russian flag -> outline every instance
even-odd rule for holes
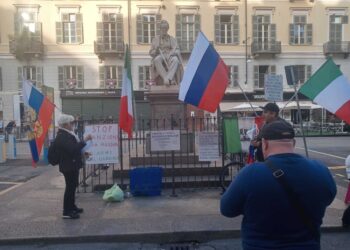
[[[37,115],[37,119],[34,124],[33,129],[32,136],[28,139],[30,139],[29,143],[33,161],[33,165],[40,160],[39,158],[42,148],[47,132],[52,120],[52,116],[54,111],[55,105],[51,102],[37,89],[27,80],[24,80],[22,89],[23,99],[24,103],[34,109]]]
[[[196,42],[186,67],[180,87],[179,96],[179,100],[189,104],[191,104],[201,109],[211,112],[215,112],[224,95],[227,86],[229,82],[229,76],[227,67],[217,52],[207,39],[202,32],[199,32]]]

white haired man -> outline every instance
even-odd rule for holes
[[[63,214],[62,218],[67,219],[77,219],[81,216],[78,215],[83,212],[83,208],[78,208],[75,203],[75,192],[78,185],[79,175],[79,170],[82,166],[82,156],[81,149],[85,146],[87,141],[92,139],[91,135],[86,136],[82,142],[78,137],[73,131],[74,121],[74,117],[70,115],[62,114],[59,118],[58,122],[59,128],[54,142],[57,150],[60,156],[59,165],[59,171],[64,175],[66,187],[65,188],[63,204]]]

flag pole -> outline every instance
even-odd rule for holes
[[[303,137],[303,141],[306,155],[307,158],[309,158],[308,150],[305,136],[304,131],[303,123],[302,119],[300,106],[299,101],[298,92],[294,78],[294,73],[293,71],[292,76],[294,89],[295,93],[295,97],[297,105],[298,111],[298,115],[300,123],[302,136]],[[297,82],[300,83],[300,81]]]
[[[242,92],[247,102],[248,102],[256,116],[258,116],[257,113],[254,108],[252,104],[244,91],[238,82],[236,82],[238,86]],[[233,75],[234,74],[230,73],[231,76],[233,76]],[[232,77],[231,77],[231,79],[234,79]],[[231,80],[232,83],[233,80],[232,80]]]

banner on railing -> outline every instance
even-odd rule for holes
[[[86,159],[86,164],[100,164],[119,163],[119,154],[118,156],[119,149],[118,124],[97,124],[93,125],[89,125],[85,126],[85,135],[92,134],[92,141],[85,147],[85,151],[91,155]]]
[[[202,132],[198,132],[197,137],[198,153],[199,157],[199,161],[215,161],[220,159],[219,149],[219,145],[218,132],[212,132],[200,131]]]

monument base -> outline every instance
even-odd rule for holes
[[[186,104],[178,100],[179,90],[179,85],[171,85],[169,86],[150,86],[149,92],[145,93],[150,103],[151,109],[151,120],[152,118],[151,127],[153,129],[179,129],[184,127],[186,120]]]

